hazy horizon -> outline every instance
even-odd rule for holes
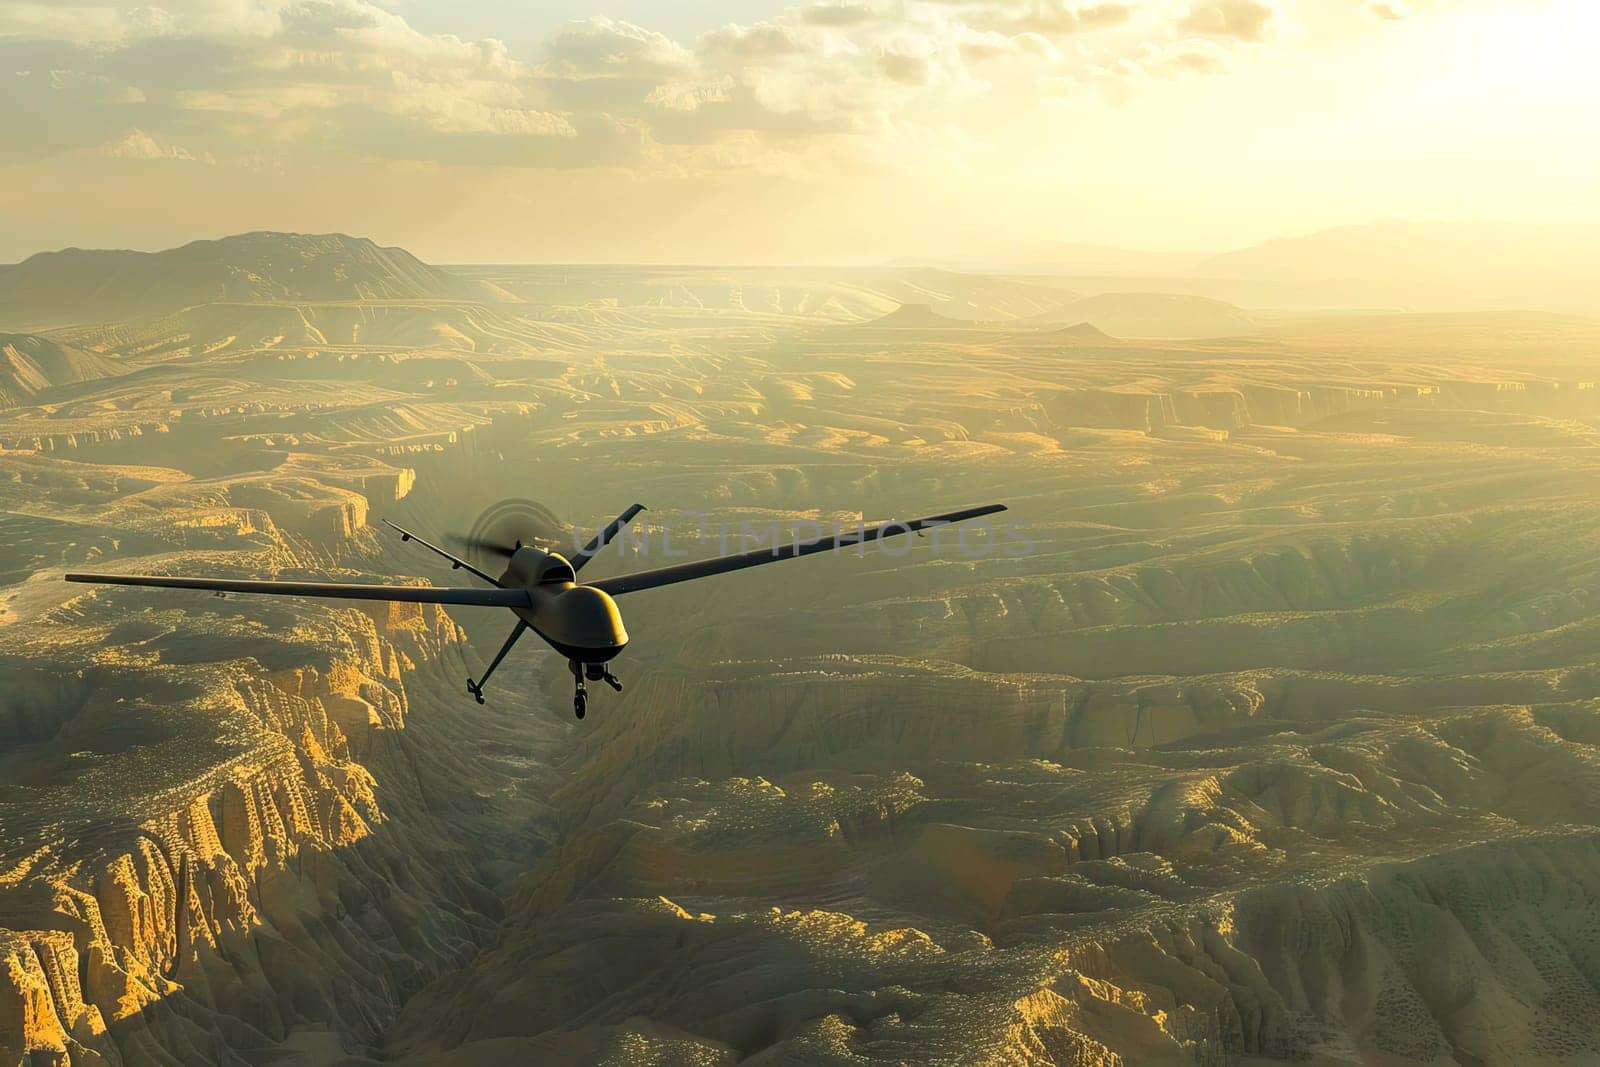
[[[439,258],[423,255],[415,248],[380,234],[338,229],[322,231],[257,229],[201,233],[191,237],[158,238],[136,244],[61,244],[37,247],[8,259],[0,258],[0,267],[15,266],[36,255],[72,250],[153,253],[255,233],[276,233],[312,236],[340,236],[369,240],[382,247],[403,249],[434,265],[463,268],[509,266],[690,268],[820,268],[865,269],[882,267],[935,266],[945,269],[1014,273],[1030,265],[1049,273],[1066,262],[1100,253],[1133,256],[1152,265],[1167,263],[1167,271],[1155,266],[1094,272],[1110,275],[1180,275],[1211,260],[1237,253],[1310,239],[1384,228],[1503,228],[1509,230],[1577,230],[1600,227],[1599,218],[1562,220],[1386,218],[1340,224],[1312,231],[1279,233],[1253,243],[1206,248],[1144,247],[1134,242],[1081,242],[1065,239],[1040,241],[984,256],[950,248],[942,254],[894,254],[872,259],[691,258],[613,259],[598,255],[565,259],[534,258],[485,260]]]
[[[820,273],[848,274],[870,290],[901,285],[925,270],[949,271],[949,277],[1030,279],[1047,287],[1070,288],[1086,295],[1113,293],[1164,294],[1163,299],[1202,298],[1224,306],[1284,313],[1394,311],[1421,312],[1530,311],[1600,315],[1600,223],[1390,222],[1334,228],[1210,254],[1144,251],[1043,240],[984,258],[953,249],[943,255],[907,256],[849,263],[665,259],[632,263],[593,257],[563,261],[436,262],[432,265],[489,284],[471,298],[508,299],[504,286],[530,282],[542,272],[567,270],[590,281],[637,273],[657,275],[657,284],[687,284],[691,273],[701,276],[696,285],[813,284]],[[138,305],[137,290],[123,291],[122,282],[148,270],[188,278],[160,299],[173,307],[211,300],[234,287],[228,264],[243,256],[250,277],[292,270],[297,257],[304,255],[387,259],[392,250],[419,266],[428,261],[412,249],[374,234],[338,232],[307,234],[259,230],[238,234],[213,234],[179,245],[139,249],[47,248],[0,268],[0,326],[61,325],[95,306],[101,314],[122,314]],[[942,303],[945,297],[924,285],[906,290],[900,300],[915,304]],[[315,292],[289,288],[270,293],[252,290],[251,299],[316,299]],[[551,274],[523,296],[541,303],[564,281]],[[972,318],[969,310],[956,310],[956,318]],[[127,256],[149,257],[144,267]]]
[[[251,230],[363,233],[437,263],[721,263],[868,264],[937,256],[1011,262],[1029,245],[1056,242],[1203,255],[1380,219],[1589,221],[1600,176],[1600,74],[1588,60],[1600,42],[1600,13],[1576,0],[1374,0],[1217,0],[1023,4],[1000,0],[854,0],[796,5],[720,0],[661,12],[638,3],[566,3],[527,13],[474,5],[194,1],[166,6],[16,5],[0,12],[0,104],[11,150],[0,170],[0,196],[28,208],[0,237],[0,262],[63,246],[157,248]]]

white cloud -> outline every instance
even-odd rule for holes
[[[0,5],[0,33],[15,36],[18,67],[50,73],[0,82],[0,111],[26,116],[14,151],[25,155],[89,149],[130,158],[296,159],[359,156],[524,166],[650,165],[687,173],[702,165],[812,166],[822,159],[861,161],[891,152],[935,156],[972,147],[995,114],[1022,115],[1050,95],[1086,93],[1120,78],[1122,93],[1169,74],[1223,74],[1232,48],[1273,37],[1277,9],[1267,0],[817,0],[751,24],[728,24],[688,42],[605,14],[567,23],[527,56],[514,56],[502,42],[418,31],[397,9],[369,0],[164,0],[160,7],[66,2]]]
[[[1075,34],[1119,26],[1129,21],[1135,13],[1131,4],[1110,2],[1083,4],[1062,0],[1029,0],[1020,4],[997,3],[974,8],[971,13],[972,25],[1054,36]]]
[[[133,128],[120,138],[101,145],[97,154],[113,158],[133,160],[174,160],[209,163],[216,161],[207,153],[196,154],[180,146],[161,143],[139,128]]]
[[[800,33],[784,25],[773,23],[760,23],[749,27],[732,24],[705,34],[701,39],[702,48],[714,54],[718,53],[736,57],[755,57],[788,55],[798,53],[804,49]]]
[[[624,75],[642,77],[671,75],[693,65],[694,57],[689,50],[663,34],[601,15],[587,20],[570,23],[553,37],[546,47],[553,62],[565,70],[582,74]]]
[[[1268,0],[1194,0],[1179,26],[1187,32],[1220,38],[1230,38],[1242,41],[1257,42],[1269,39],[1275,33],[1276,7]]]
[[[1404,0],[1368,0],[1366,7],[1367,12],[1380,20],[1393,21],[1402,20],[1411,16],[1413,8]]]
[[[859,0],[844,0],[844,2],[827,2],[811,4],[803,9],[802,17],[806,22],[827,26],[852,26],[876,20],[882,16],[873,4]]]
[[[883,73],[891,80],[902,85],[926,85],[930,78],[930,64],[927,57],[918,55],[889,51],[885,51],[878,56],[878,64]]]
[[[0,6],[0,38],[8,36],[21,39],[79,42],[114,41],[127,33],[126,18],[114,7],[103,4],[79,4],[10,0]]]
[[[1220,74],[1228,70],[1232,61],[1232,53],[1225,47],[1215,41],[1202,38],[1189,38],[1166,47],[1150,49],[1141,59],[1140,64],[1149,73],[1158,75],[1193,74],[1209,75]]]
[[[679,111],[693,111],[705,105],[731,102],[737,85],[732,77],[724,75],[720,77],[666,82],[652,89],[645,99],[646,104],[662,108]]]

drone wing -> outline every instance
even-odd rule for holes
[[[643,504],[635,503],[626,510],[601,531],[569,561],[572,565],[574,572],[581,571],[586,564],[590,560],[614,538],[620,530],[630,522],[639,512],[646,510]]]
[[[387,519],[382,519],[385,524],[400,534],[403,542],[414,541],[450,562],[453,569],[464,569],[494,586],[501,585],[498,580],[464,560],[450,553]]]
[[[201,590],[223,593],[258,593],[311,597],[481,606],[526,607],[530,604],[528,592],[518,589],[445,588],[422,586],[399,586],[337,583],[249,580],[126,575],[69,573],[64,576],[68,582]]]
[[[1006,511],[1006,505],[994,504],[911,521],[886,523],[866,530],[762,549],[586,583],[613,596],[668,585],[787,559],[831,551]]]

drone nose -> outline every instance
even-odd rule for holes
[[[574,586],[557,596],[551,612],[552,619],[549,637],[571,647],[607,654],[605,658],[615,655],[629,641],[622,618],[614,600],[602,590],[586,586]]]

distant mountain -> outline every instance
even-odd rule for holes
[[[1080,275],[1108,275],[1137,276],[1179,272],[1192,266],[1196,257],[1192,254],[1165,252],[1150,252],[1109,246],[1063,242],[1041,242],[1011,249],[995,255],[963,257],[904,257],[890,262],[887,267],[918,267],[998,274],[1075,276]]]
[[[38,254],[14,266],[0,267],[0,323],[33,327],[125,319],[214,302],[386,300],[505,300],[508,295],[485,281],[465,278],[424,263],[402,249],[379,246],[371,240],[338,234],[315,235],[257,232],[190,244],[160,252],[68,249]]]
[[[1004,277],[922,268],[906,268],[892,271],[876,270],[846,277],[862,289],[895,304],[912,306],[925,305],[940,315],[959,320],[990,321],[1026,318],[1054,311],[1081,294]]]
[[[1302,236],[1277,239],[1209,257],[1058,243],[1036,243],[993,255],[898,260],[897,266],[935,266],[988,273],[1012,282],[1042,282],[1045,276],[1071,279],[1069,284],[1080,293],[1139,291],[1207,296],[1247,307],[1280,311],[1331,310],[1455,312],[1523,309],[1563,313],[1600,314],[1600,223],[1430,222],[1391,221],[1333,228]],[[1037,311],[1063,322],[1066,312],[1042,308]]]
[[[879,328],[909,328],[914,329],[967,328],[974,325],[972,321],[955,319],[938,313],[928,303],[906,304],[883,316],[857,324],[862,327]]]
[[[1089,342],[1106,341],[1115,340],[1112,336],[1090,322],[1081,322],[1076,324],[1047,332],[1046,336],[1055,339]]]
[[[49,338],[28,334],[0,334],[0,406],[14,405],[53,387],[125,373],[126,369],[115,360],[60,343]]]
[[[1030,320],[1031,324],[1039,326],[1061,323],[1088,325],[1117,337],[1179,339],[1192,339],[1236,336],[1259,332],[1260,324],[1241,308],[1223,301],[1183,294],[1134,292],[1130,293],[1106,293],[1076,301],[1055,312]]]
[[[1468,223],[1386,222],[1332,229],[1305,236],[1278,240],[1207,259],[1195,272],[1204,276],[1285,281],[1323,281],[1346,280],[1429,283],[1456,287],[1470,292],[1507,294],[1526,306],[1567,305],[1573,297],[1600,306],[1600,224]]]

